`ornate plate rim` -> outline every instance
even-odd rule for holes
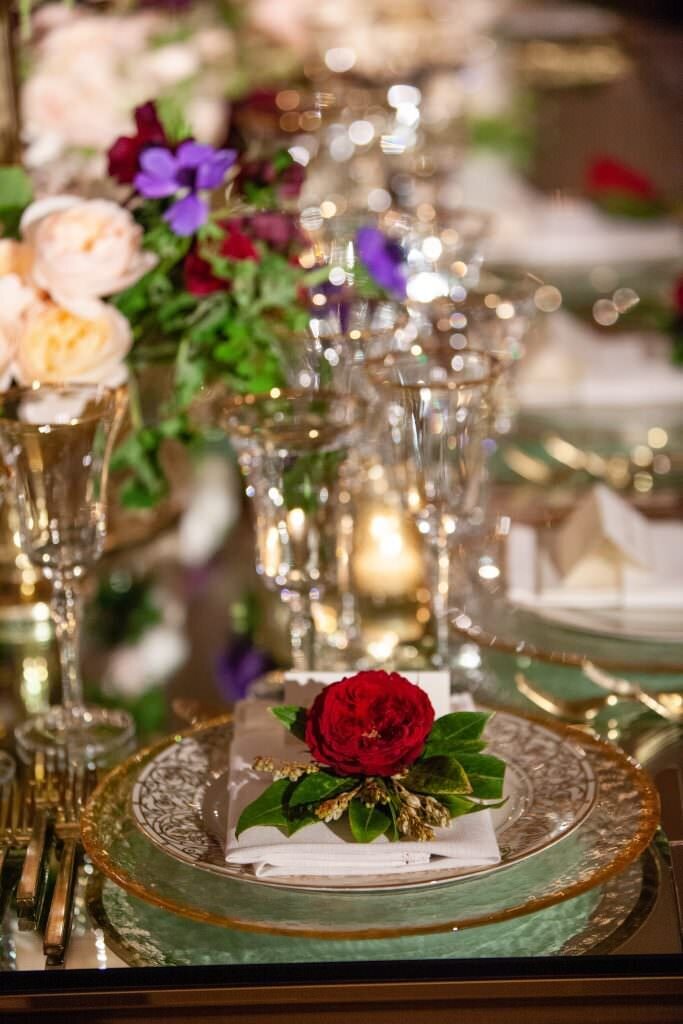
[[[547,841],[539,840],[524,852],[493,865],[478,866],[473,869],[451,869],[440,874],[436,870],[411,872],[409,876],[386,873],[386,883],[356,881],[352,876],[345,876],[345,884],[333,885],[329,881],[316,883],[313,877],[303,875],[298,883],[292,880],[297,876],[273,877],[259,877],[245,871],[242,865],[224,865],[196,859],[164,844],[154,832],[145,826],[137,810],[136,791],[146,773],[158,759],[168,751],[179,747],[189,736],[179,743],[174,739],[148,759],[137,774],[131,789],[131,813],[137,827],[147,840],[168,856],[201,871],[255,885],[306,892],[363,893],[397,892],[421,888],[430,888],[489,875],[520,863],[544,851],[573,833],[585,820],[595,805],[598,791],[597,780],[591,766],[584,762],[591,788],[591,793],[580,813],[569,828]],[[563,736],[564,742],[578,750],[577,759],[581,760],[582,748],[573,737]],[[521,717],[500,707],[494,713]],[[536,720],[533,724],[544,729],[547,723]]]
[[[115,768],[101,781],[89,800],[82,817],[82,839],[85,850],[95,867],[127,891],[147,902],[181,916],[223,927],[230,927],[255,932],[316,938],[345,939],[379,938],[402,935],[435,933],[460,928],[476,927],[521,916],[567,900],[591,889],[617,874],[640,855],[648,846],[657,828],[660,812],[659,797],[653,782],[634,760],[609,742],[561,723],[544,721],[535,716],[518,715],[543,724],[553,731],[573,737],[581,744],[599,751],[629,774],[642,799],[643,811],[638,829],[618,855],[591,875],[557,892],[534,898],[480,917],[386,928],[370,927],[364,930],[339,929],[333,932],[306,926],[289,926],[280,923],[250,921],[189,906],[150,890],[115,863],[107,851],[98,841],[97,813],[100,802],[104,800],[109,787],[167,744],[168,738],[138,752]],[[230,713],[174,735],[178,740],[199,730],[233,719]]]

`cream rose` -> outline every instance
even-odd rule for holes
[[[128,212],[113,202],[105,200],[83,200],[73,196],[61,195],[40,200],[30,205],[22,217],[21,230],[24,240],[33,248],[35,255],[32,273],[34,284],[48,292],[53,300],[78,316],[93,318],[97,316],[98,298],[115,294],[130,286],[155,265],[155,256],[140,249],[142,231]]]
[[[96,316],[88,319],[75,315],[69,310],[49,301],[31,308],[17,342],[15,361],[15,374],[20,384],[28,384],[36,380],[45,383],[70,382],[91,382],[115,386],[126,380],[127,372],[124,360],[131,346],[132,338],[128,320],[113,307],[99,302]]]
[[[15,275],[24,282],[29,278],[33,264],[33,250],[27,244],[9,239],[0,239],[0,279],[7,275]],[[0,317],[3,311],[0,310]]]
[[[39,299],[34,289],[24,284],[19,274],[0,271],[0,349],[0,391],[8,386],[13,375],[13,363],[19,338],[24,328],[30,310],[38,305]],[[0,267],[21,267],[26,254],[18,244],[2,241],[0,245]],[[8,249],[7,245],[15,248]]]

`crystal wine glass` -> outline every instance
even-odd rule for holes
[[[10,389],[0,397],[0,444],[16,496],[21,545],[31,561],[52,583],[51,611],[59,647],[62,682],[62,704],[28,718],[16,728],[18,751],[27,759],[38,751],[63,753],[69,760],[103,760],[125,747],[134,734],[134,724],[128,713],[85,705],[79,664],[82,611],[82,583],[87,572],[102,553],[106,532],[106,493],[109,461],[115,437],[125,409],[125,391],[91,384],[37,384],[30,387]]]
[[[269,394],[233,396],[224,403],[221,419],[236,452],[254,510],[257,572],[269,588],[279,591],[289,610],[293,667],[306,670],[313,667],[315,640],[311,603],[337,582],[339,522],[350,499],[348,486],[349,454],[359,440],[363,426],[364,402],[355,396],[326,391],[273,389]]]
[[[432,550],[432,600],[436,629],[436,665],[449,665],[449,629],[447,615],[450,604],[451,561],[453,548],[478,531],[485,517],[485,444],[490,424],[489,395],[496,376],[495,360],[487,353],[471,350],[457,351],[439,344],[430,346],[423,340],[408,351],[394,351],[367,363],[365,367],[385,409],[383,450],[397,490],[402,496]]]

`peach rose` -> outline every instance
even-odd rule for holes
[[[32,246],[35,254],[32,276],[35,284],[49,293],[56,303],[85,318],[96,318],[98,311],[97,299],[117,293],[133,284],[154,266],[156,260],[153,255],[142,251],[140,247],[142,232],[128,211],[108,200],[83,200],[73,196],[61,195],[38,200],[29,206],[22,217],[21,230],[24,240]]]
[[[0,279],[7,275],[15,275],[24,282],[29,278],[33,263],[33,250],[27,244],[10,239],[0,239]]]
[[[19,338],[30,310],[38,303],[38,296],[34,289],[24,284],[18,273],[4,273],[0,277],[0,390],[7,387],[13,374],[13,363]],[[0,242],[0,266],[13,266],[21,263],[22,254],[17,243],[7,243],[15,249],[8,249],[4,242]]]
[[[83,318],[49,300],[30,308],[17,343],[14,371],[19,382],[24,385],[36,381],[51,383],[64,382],[90,382],[115,386],[126,380],[127,372],[124,360],[131,346],[132,340],[129,322],[115,307],[97,302],[96,317]]]

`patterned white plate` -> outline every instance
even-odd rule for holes
[[[277,888],[334,891],[358,891],[395,890],[442,883],[498,871],[541,852],[575,830],[588,815],[594,803],[597,790],[594,772],[583,748],[569,736],[546,728],[541,723],[506,712],[497,712],[486,727],[487,750],[507,760],[504,807],[491,812],[501,854],[501,863],[495,866],[421,870],[410,873],[328,879],[319,877],[257,878],[249,866],[227,864],[223,856],[228,796],[227,775],[232,728],[230,723],[203,730],[167,746],[142,769],[132,789],[132,815],[137,826],[146,837],[169,856],[202,870]]]

